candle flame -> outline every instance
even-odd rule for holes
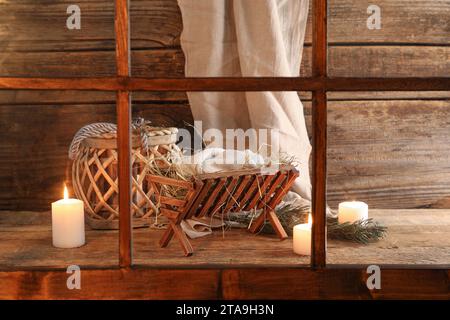
[[[312,217],[311,212],[308,216],[308,226],[312,227]]]
[[[64,184],[64,199],[67,200],[69,198],[67,186]]]

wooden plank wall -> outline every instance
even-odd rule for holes
[[[329,130],[329,198],[332,206],[343,199],[359,199],[379,208],[450,207],[450,92],[419,93],[415,92],[395,93],[330,93]],[[62,181],[70,179],[70,164],[66,156],[68,146],[75,132],[86,123],[114,120],[114,95],[106,92],[82,92],[0,91],[0,209],[9,210],[48,209],[50,202],[60,197]],[[450,0],[330,0],[329,20],[330,62],[329,74],[334,76],[377,77],[394,76],[450,76]],[[115,74],[114,58],[113,1],[91,0],[21,0],[4,0],[0,4],[0,76],[105,76]],[[161,77],[183,77],[184,57],[179,45],[182,22],[176,0],[131,0],[132,74],[136,76]],[[183,126],[193,121],[185,93],[136,93],[134,97],[134,113],[150,119],[157,125]],[[67,30],[65,26],[67,5],[78,3],[82,13],[81,30]],[[366,26],[368,4],[378,4],[382,10],[382,30],[368,30]],[[309,25],[301,74],[307,76],[311,71],[311,34]],[[306,108],[307,121],[310,126],[310,93],[300,93]]]

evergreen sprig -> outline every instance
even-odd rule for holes
[[[327,234],[330,239],[349,241],[364,244],[377,241],[385,237],[387,233],[387,227],[380,224],[372,219],[362,220],[351,223],[345,223],[339,224],[337,218],[333,217],[327,217]],[[277,209],[276,213],[282,225],[288,234],[292,235],[293,228],[295,225],[307,222],[308,216],[311,210],[309,206],[301,206],[286,205]],[[243,216],[239,216],[235,221],[246,224],[250,223],[256,217],[247,215]],[[273,229],[269,223],[266,223],[261,231],[264,233],[274,233]]]
[[[360,220],[353,223],[346,222],[346,223],[339,224],[337,218],[329,217],[327,220],[327,234],[330,239],[345,240],[359,243],[366,244],[377,241],[385,237],[387,233],[387,227],[382,225],[375,221],[371,218],[366,220]]]

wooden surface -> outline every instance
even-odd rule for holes
[[[450,202],[450,150],[449,146],[450,128],[450,101],[403,101],[347,101],[331,102],[328,115],[329,123],[328,175],[330,204],[334,206],[343,199],[367,201],[372,208],[415,208],[419,207],[450,208]]]
[[[404,74],[422,76],[429,74],[436,76],[449,76],[449,46],[448,17],[450,13],[450,4],[448,0],[407,0],[379,0],[376,4],[382,8],[382,30],[369,30],[366,26],[367,8],[372,2],[368,0],[330,0],[329,6],[330,76],[345,75],[382,76]],[[82,14],[82,30],[69,31],[65,27],[67,2],[61,0],[43,4],[38,1],[29,0],[18,3],[14,0],[2,1],[0,13],[0,37],[3,50],[0,56],[0,75],[31,75],[62,76],[115,75],[114,50],[114,2],[88,0],[78,1]],[[182,76],[184,63],[183,55],[179,47],[179,36],[182,30],[181,16],[175,0],[158,1],[154,0],[136,0],[131,3],[131,32],[133,53],[132,57],[133,75],[160,76]],[[307,47],[304,55],[303,74],[308,75],[311,71],[311,48]],[[312,20],[310,15],[306,44],[311,44],[311,28]]]
[[[340,102],[329,102],[329,184],[328,193],[332,206],[343,199],[356,197],[378,207],[393,208],[427,207],[450,208],[449,191],[450,177],[446,163],[450,154],[448,143],[448,98],[448,92],[398,94],[330,93],[329,97]],[[113,95],[103,92],[78,92],[0,91],[0,136],[2,140],[0,158],[0,208],[7,210],[47,210],[49,203],[59,197],[62,182],[70,176],[66,152],[73,134],[83,125],[97,121],[114,121]],[[376,3],[382,8],[382,30],[368,30],[366,25],[368,1],[330,0],[328,14],[330,51],[328,72],[333,76],[449,76],[449,0],[425,0],[417,1],[381,0]],[[69,31],[65,28],[67,1],[5,0],[0,6],[0,76],[96,76],[115,75],[114,1],[79,0],[82,16],[82,29]],[[183,75],[184,59],[178,40],[183,26],[176,0],[132,0],[131,5],[132,74],[136,76],[178,77]],[[193,121],[185,94],[156,92],[134,94],[134,113],[151,119],[157,125],[182,126]],[[302,72],[303,76],[311,74],[311,30],[312,20],[310,16]],[[310,94],[301,93],[309,114]],[[349,152],[355,145],[365,151],[354,155]],[[345,112],[351,112],[358,120],[353,122]],[[103,85],[102,81],[96,81],[99,88]]]
[[[388,238],[367,246],[338,241],[328,241],[327,256],[327,264],[394,264],[437,265],[450,267],[450,210],[371,210],[370,215],[389,227]],[[191,240],[196,252],[192,257],[184,257],[180,251],[178,243],[172,243],[166,248],[160,248],[158,243],[163,231],[150,229],[135,229],[133,233],[134,243],[134,264],[157,267],[173,266],[178,267],[214,267],[249,266],[258,267],[269,266],[273,267],[305,265],[309,264],[309,257],[295,255],[292,251],[292,238],[280,242],[275,235],[254,235],[239,229],[221,231],[217,230],[212,235],[197,239]],[[118,231],[100,231],[86,230],[87,245],[78,249],[56,249],[51,246],[51,222],[49,213],[21,212],[1,212],[0,217],[0,270],[11,268],[15,270],[49,267],[54,268],[65,268],[70,264],[76,264],[85,267],[114,267],[118,265]]]
[[[425,77],[449,77],[450,61],[449,63],[450,47],[410,46],[404,47],[389,46],[383,47],[371,45],[365,46],[342,46],[329,48],[329,75],[338,77],[406,77],[410,76]],[[0,76],[33,77],[58,77],[109,76],[114,75],[114,55],[108,52],[98,51],[88,54],[84,52],[66,53],[62,58],[60,53],[48,52],[31,53],[13,52],[5,51],[0,54]],[[131,54],[132,75],[139,77],[184,77],[184,57],[180,48],[167,50],[155,49],[147,52],[135,51]],[[310,47],[305,47],[303,55],[301,74],[304,77],[311,76],[312,52]],[[61,63],[55,66],[55,61]]]
[[[378,290],[369,290],[366,285],[368,275],[365,266],[354,266],[341,269],[314,270],[307,268],[283,268],[269,269],[260,267],[235,269],[203,269],[197,268],[181,269],[160,269],[140,267],[129,269],[105,269],[82,270],[82,290],[68,290],[66,286],[68,275],[65,270],[0,272],[0,299],[147,299],[151,300],[170,299],[190,300],[199,299],[352,299],[439,299],[446,300],[450,299],[448,290],[450,275],[449,271],[444,269],[404,269],[400,267],[382,267],[382,288]]]
[[[82,32],[75,31],[68,33],[66,28],[55,28],[56,25],[65,24],[68,1],[57,0],[50,3],[43,0],[27,0],[19,2],[12,0],[3,0],[2,5],[5,10],[0,10],[2,22],[1,38],[6,40],[10,30],[7,25],[19,35],[25,35],[7,43],[9,49],[20,50],[29,50],[29,41],[34,46],[52,51],[61,50],[95,49],[100,45],[104,50],[114,48],[114,2],[107,0],[78,0],[82,13]],[[367,8],[372,2],[365,0],[360,1],[348,0],[329,0],[329,39],[331,43],[378,43],[382,42],[413,44],[436,44],[449,42],[448,24],[449,0],[378,0],[377,4],[382,8],[382,29],[374,31],[366,28]],[[134,0],[131,4],[132,34],[133,48],[159,48],[169,46],[177,46],[179,42],[179,35],[182,29],[181,17],[176,0]],[[311,28],[312,20],[310,15],[306,40],[307,44],[311,43]],[[27,23],[13,17],[28,17]],[[38,41],[47,40],[50,35],[54,43]],[[354,31],[349,39],[349,30]]]
[[[200,300],[211,299],[219,293],[218,284],[219,270],[173,270],[151,269],[138,272],[134,269],[96,269],[96,270],[82,270],[82,290],[68,290],[66,284],[68,274],[64,271],[4,272],[0,272],[0,299],[50,299],[54,300],[73,299],[159,299],[163,300],[176,299],[196,299]]]

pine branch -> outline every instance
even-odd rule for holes
[[[364,244],[377,241],[385,237],[387,233],[387,227],[379,224],[371,219],[358,221],[353,223],[347,223],[339,224],[337,218],[327,217],[327,234],[330,239],[349,241]],[[297,206],[286,205],[277,209],[276,213],[282,225],[288,234],[292,235],[293,227],[298,224],[306,223],[311,210],[309,206],[305,206],[301,207]],[[240,215],[233,218],[234,221],[248,225],[252,219],[256,218],[255,216],[247,215]],[[266,223],[261,231],[263,233],[274,233],[273,229],[269,223]]]
[[[387,227],[383,226],[376,222],[372,219],[362,220],[357,221],[353,223],[347,223],[339,224],[337,218],[327,218],[327,234],[330,239],[345,240],[359,243],[366,244],[377,241],[385,237],[387,232]]]

